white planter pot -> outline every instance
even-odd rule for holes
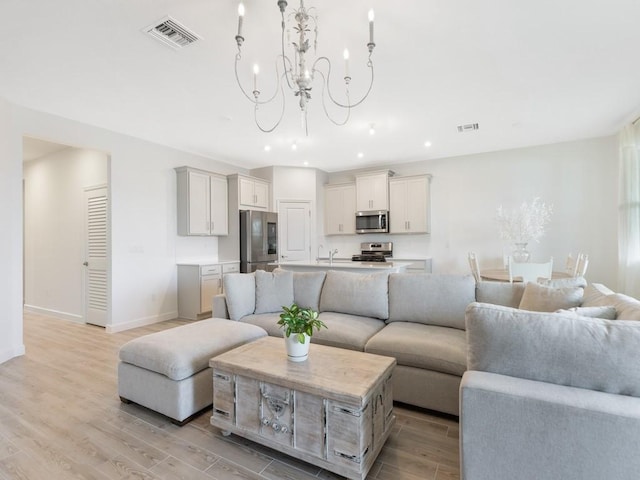
[[[288,358],[290,361],[299,362],[305,361],[308,357],[310,341],[310,337],[306,334],[304,334],[305,339],[305,343],[300,343],[298,339],[298,335],[294,334],[288,337],[284,336],[287,352]]]

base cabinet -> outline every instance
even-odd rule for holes
[[[239,262],[230,262],[232,263],[201,265],[197,264],[190,264],[178,265],[178,317],[193,320],[197,320],[211,316],[212,308],[212,300],[214,296],[223,292],[223,277],[225,273],[239,272]]]

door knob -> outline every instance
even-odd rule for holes
[[[88,266],[89,264],[86,260],[84,263],[83,261],[83,266]]]

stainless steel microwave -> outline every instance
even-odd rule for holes
[[[377,210],[379,211],[362,211],[356,212],[356,216],[355,220],[356,226],[356,233],[360,234],[371,233],[388,233],[389,229],[389,221],[388,223],[389,212],[387,211]]]

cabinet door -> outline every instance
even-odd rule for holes
[[[356,177],[356,184],[357,206],[357,211],[378,210],[389,210],[388,187],[388,175],[384,173],[379,174]]]
[[[325,188],[325,235],[336,235],[341,234],[342,206],[341,204],[342,200],[342,189],[335,187]]]
[[[201,313],[208,312],[212,310],[213,297],[221,292],[222,288],[221,275],[218,274],[214,275],[203,275],[201,278],[200,312]]]
[[[239,178],[239,203],[243,206],[249,207],[253,207],[255,203],[254,184],[253,180],[245,178]]]
[[[407,179],[406,186],[406,213],[407,231],[410,233],[428,233],[428,212],[429,208],[428,201],[428,179],[424,177]]]
[[[209,175],[203,173],[189,171],[188,176],[188,235],[210,235],[210,192]]]
[[[342,234],[355,234],[355,224],[356,202],[356,185],[347,185],[342,188],[342,203],[341,207],[342,215]]]
[[[406,213],[407,207],[407,182],[403,180],[393,180],[389,182],[390,207],[389,212],[389,219],[390,233],[406,233],[407,229],[407,217]]]
[[[228,190],[226,177],[212,176],[210,178],[210,195],[211,235],[228,235],[228,208],[227,204],[228,200]]]
[[[268,191],[269,189],[268,184],[259,181],[255,181],[254,186],[254,190],[255,200],[254,205],[257,209],[261,209],[268,210],[269,204]]]

